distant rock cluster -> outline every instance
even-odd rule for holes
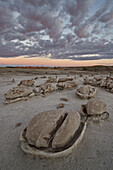
[[[84,84],[89,84],[95,86],[97,86],[105,88],[105,90],[110,92],[113,93],[113,78],[111,77],[106,77],[108,76],[104,77],[101,76],[97,77],[96,76],[92,78],[85,77],[87,78],[84,78]]]
[[[13,87],[13,89],[11,89],[6,93],[5,94],[5,98],[6,98],[5,102],[6,104],[11,103],[22,100],[28,99],[30,97],[35,96],[37,92],[36,93],[36,89],[32,86],[34,85],[34,81],[32,80],[23,80],[16,86],[18,87]]]
[[[5,101],[6,104],[15,102],[21,100],[28,99],[28,98],[36,95],[39,94],[44,95],[41,97],[46,97],[45,95],[46,93],[50,93],[57,90],[72,89],[76,88],[78,84],[76,83],[78,82],[73,81],[73,78],[72,77],[60,78],[57,80],[57,76],[53,77],[48,77],[48,79],[46,80],[44,84],[41,84],[37,86],[34,85],[36,79],[37,81],[38,77],[35,77],[34,80],[24,80],[20,81],[20,83],[16,86],[18,87],[13,87],[13,89],[10,89],[5,95],[6,100]],[[41,76],[43,77],[39,77],[42,78],[47,78],[46,76]],[[40,90],[36,91],[36,87],[40,88],[38,89]],[[56,83],[57,84],[53,86],[52,83]]]

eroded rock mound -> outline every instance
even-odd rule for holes
[[[39,85],[39,93],[45,94],[46,93],[50,93],[56,90],[51,84],[48,84],[47,83]]]
[[[28,99],[26,98],[31,97],[35,95],[36,94],[36,90],[35,89],[31,87],[21,86],[16,86],[18,87],[14,87],[14,88],[9,90],[5,95],[6,100],[5,103],[10,103],[18,101],[24,99]]]
[[[21,142],[21,147],[25,153],[29,153],[35,155],[43,157],[52,157],[63,156],[71,152],[72,150],[80,140],[81,140],[85,130],[86,126],[86,124],[82,122],[79,113],[75,111],[69,113],[64,110],[51,110],[53,111],[48,111],[40,113],[33,118],[28,125],[23,131],[20,138]]]
[[[97,99],[90,99],[87,104],[82,105],[81,108],[82,114],[91,117],[89,118],[93,117],[97,117],[98,119],[98,117],[102,119],[105,119],[109,117],[109,115],[107,111],[106,112],[107,107],[106,109],[106,104],[104,102]]]
[[[33,86],[35,82],[34,80],[23,80],[17,85],[20,86],[22,85],[27,86]]]
[[[47,83],[56,83],[57,82],[57,78],[55,77],[50,77],[52,78],[48,78]]]
[[[71,77],[68,77],[64,78],[59,78],[58,80],[58,84],[60,82],[73,81],[73,78]]]
[[[73,89],[77,87],[77,85],[78,85],[76,81],[73,81],[69,82],[61,82],[56,84],[58,85],[56,85],[59,90],[69,89]]]
[[[84,80],[84,84],[89,84],[95,86],[97,86],[105,88],[105,90],[110,92],[113,93],[113,78],[111,77],[103,77],[101,76],[99,77],[96,76],[92,78],[87,78],[87,76]]]
[[[85,86],[81,86],[81,87],[77,89],[76,93],[79,97],[83,99],[87,99],[93,97],[94,97],[94,96],[96,93],[96,88],[92,86],[88,85],[83,85]]]

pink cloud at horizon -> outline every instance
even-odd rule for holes
[[[21,57],[11,58],[0,58],[0,65],[43,65],[47,66],[45,65],[50,66],[84,66],[99,65],[113,65],[113,59],[109,60],[111,59],[107,60],[108,59],[89,61],[91,60],[85,61],[75,61],[67,59],[58,59],[42,58],[41,57],[35,58],[24,58],[24,56],[19,56]]]

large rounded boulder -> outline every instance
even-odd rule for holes
[[[72,151],[72,150],[80,140],[81,140],[86,127],[85,123],[81,122],[81,118],[78,112],[75,111],[71,112],[67,112],[64,110],[51,110],[53,111],[48,111],[42,112],[38,114],[32,119],[28,125],[23,131],[21,135],[21,147],[25,153],[33,154],[34,155],[44,157],[49,157],[53,156],[53,157],[66,155]]]
[[[109,113],[105,110],[107,110],[106,103],[103,102],[103,101],[96,99],[91,99],[86,103],[88,104],[85,104],[81,105],[81,109],[82,115],[83,115],[87,116],[89,120],[92,119],[96,118],[96,119],[100,120],[107,119],[109,117]]]

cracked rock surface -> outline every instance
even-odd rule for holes
[[[64,111],[66,110],[61,109],[59,110],[54,110],[42,112],[38,114],[32,119],[28,125],[23,131],[21,137],[21,146],[23,150],[24,151],[28,153],[33,153],[34,149],[37,150],[36,153],[39,151],[50,153],[63,152],[61,151],[65,150],[73,145],[79,137],[84,135],[81,135],[84,128],[84,124],[81,122],[81,118],[79,113],[75,111],[69,112]],[[30,146],[30,150],[28,149]],[[24,140],[24,144],[23,142]]]

